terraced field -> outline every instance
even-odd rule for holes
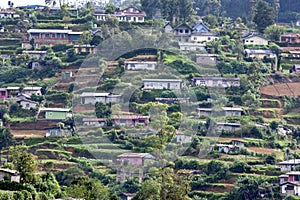
[[[300,82],[293,82],[291,83],[284,83],[272,85],[267,86],[263,87],[260,88],[260,93],[264,95],[277,96],[300,96]]]

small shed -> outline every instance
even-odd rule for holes
[[[73,76],[72,71],[68,71],[70,72],[63,72],[62,74],[62,78],[63,80],[67,80],[71,78]]]

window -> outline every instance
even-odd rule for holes
[[[295,175],[294,177],[294,181],[299,181],[300,179],[299,175]]]
[[[26,103],[26,108],[29,108],[30,106],[30,104],[28,103]]]
[[[183,30],[181,29],[178,31],[181,33],[183,33]]]
[[[197,37],[194,37],[194,40],[197,40]]]
[[[286,190],[294,190],[294,186],[292,185],[287,185]]]
[[[211,40],[211,37],[208,37],[208,40]]]
[[[189,29],[188,31],[186,28],[185,33],[189,33]]]
[[[199,81],[200,85],[205,85],[207,83],[203,80],[201,80]]]
[[[255,41],[251,40],[249,41],[252,43]]]
[[[140,21],[143,21],[143,17],[138,17],[139,22]]]

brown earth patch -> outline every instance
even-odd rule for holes
[[[260,88],[260,93],[264,95],[277,96],[300,96],[300,82],[295,82],[291,83],[285,83],[277,84],[266,86]]]

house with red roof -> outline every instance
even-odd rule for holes
[[[300,34],[294,33],[289,33],[281,35],[280,40],[281,42],[294,43],[300,43]]]

